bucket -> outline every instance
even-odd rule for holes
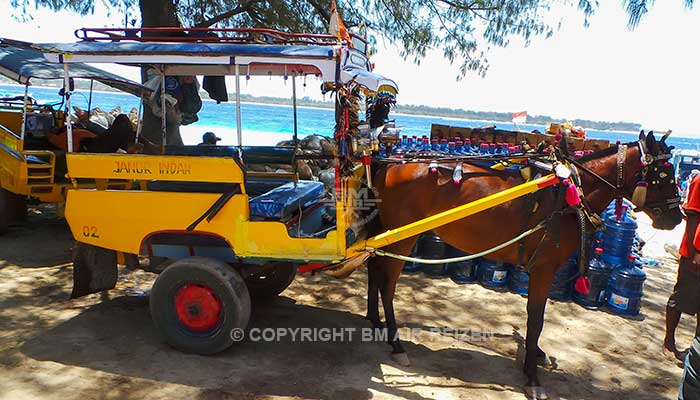
[[[508,290],[508,286],[509,280],[512,274],[512,265],[486,259],[482,259],[479,265],[479,280],[482,285],[487,288],[499,291],[504,291]]]

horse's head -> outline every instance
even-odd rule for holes
[[[637,183],[632,198],[633,202],[638,209],[646,213],[653,220],[653,228],[671,230],[682,221],[682,214],[680,208],[680,201],[673,166],[669,161],[673,146],[668,146],[665,141],[671,132],[666,133],[658,142],[651,131],[647,135],[642,130],[639,137],[639,147],[642,167],[636,178]]]

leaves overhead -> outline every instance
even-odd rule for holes
[[[372,44],[379,38],[398,45],[404,58],[420,63],[431,49],[439,49],[447,59],[458,65],[461,77],[471,70],[483,75],[489,66],[485,54],[490,48],[507,46],[514,38],[528,43],[535,36],[551,36],[562,22],[548,23],[552,6],[571,3],[571,1],[541,0],[339,0],[338,5],[346,25],[351,29],[366,28]],[[169,9],[176,10],[177,19],[183,27],[264,27],[286,31],[326,33],[330,14],[330,0],[10,0],[20,19],[31,19],[32,9],[43,7],[56,11],[64,9],[83,15],[94,13],[97,1],[111,9],[110,14],[115,16],[115,23],[121,19],[127,10],[133,14],[139,7],[143,10],[150,8],[154,11]],[[623,0],[622,4],[628,15],[628,26],[633,29],[649,11],[655,0]],[[579,0],[575,6],[583,13],[585,26],[599,6],[598,0]],[[692,7],[695,0],[682,0],[686,7]],[[151,26],[155,24],[144,21],[144,25]]]

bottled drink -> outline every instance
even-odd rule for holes
[[[427,137],[423,137],[422,142],[423,142],[421,151],[427,152],[431,150],[431,147],[429,139]]]
[[[451,155],[456,155],[456,146],[455,142],[450,141],[449,143],[448,141],[448,153]]]

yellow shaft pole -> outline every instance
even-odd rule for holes
[[[558,178],[553,174],[548,175],[482,198],[440,213],[414,222],[395,229],[391,229],[357,244],[348,249],[348,257],[367,248],[381,248],[411,237],[445,225],[528,194],[538,190],[558,183]]]

